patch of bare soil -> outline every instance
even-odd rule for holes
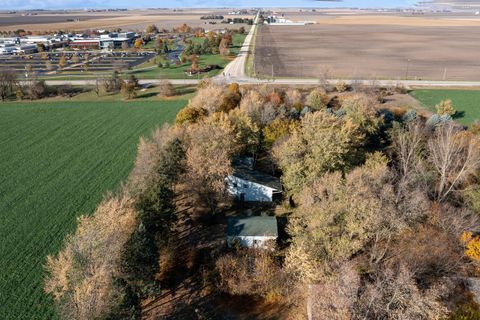
[[[392,95],[388,96],[384,99],[384,105],[394,107],[405,107],[412,108],[418,110],[424,109],[421,103],[416,99],[408,94],[403,94],[397,93]]]
[[[382,106],[387,108],[396,113],[395,110],[400,110],[403,112],[412,109],[416,111],[420,115],[424,117],[429,118],[433,113],[425,108],[417,99],[408,94],[403,94],[397,93],[392,95],[385,97],[384,102]]]

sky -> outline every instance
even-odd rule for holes
[[[416,0],[350,0],[336,1],[294,0],[162,0],[158,1],[146,0],[138,0],[134,1],[128,0],[0,0],[0,8],[4,10],[25,9],[68,9],[99,8],[132,8],[165,7],[173,8],[186,7],[285,7],[362,7],[367,8],[378,7],[404,7],[414,4]]]

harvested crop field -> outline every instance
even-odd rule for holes
[[[101,19],[112,18],[116,16],[98,15],[84,15],[86,14],[78,15],[38,15],[28,16],[24,15],[2,14],[0,17],[0,28],[8,28],[20,25],[44,24],[47,23],[62,23],[67,22],[70,20],[76,20],[81,21],[97,19]]]
[[[274,77],[323,77],[327,75],[332,78],[393,79],[462,80],[480,80],[480,61],[477,56],[480,51],[480,25],[478,20],[471,26],[468,19],[463,26],[452,26],[440,19],[432,19],[435,23],[420,25],[416,24],[408,25],[405,20],[414,18],[392,17],[392,20],[401,19],[401,23],[379,24],[369,17],[371,23],[366,23],[365,17],[359,16],[356,24],[353,17],[347,17],[338,23],[337,18],[313,25],[301,26],[261,26],[256,41],[255,64],[256,72],[261,76],[271,77],[273,72]],[[380,19],[385,21],[385,16]]]
[[[238,24],[232,25],[219,23],[222,20],[200,20],[201,16],[213,14],[220,15],[224,15],[225,19],[230,18],[253,18],[253,14],[250,16],[235,16],[227,15],[227,10],[203,9],[198,9],[185,11],[153,9],[151,10],[134,10],[110,12],[94,12],[86,13],[82,11],[74,11],[62,14],[46,12],[32,16],[23,16],[19,14],[0,14],[0,21],[6,20],[8,23],[0,23],[0,31],[10,31],[21,29],[30,31],[43,32],[62,30],[73,30],[102,29],[120,28],[125,30],[144,31],[147,25],[155,24],[160,28],[170,29],[174,27],[178,27],[185,23],[193,27],[202,27],[210,30],[224,28],[237,29],[242,26],[246,27],[246,24]],[[208,24],[209,21],[217,23],[215,24]]]
[[[67,233],[73,232],[78,215],[91,213],[108,190],[115,190],[131,170],[139,137],[165,122],[173,120],[178,110],[185,104],[184,100],[167,101],[117,102],[55,102],[9,103],[0,105],[0,215],[0,233],[2,237],[0,243],[0,319],[56,319],[51,299],[43,293],[43,266],[47,255],[55,253],[59,250]]]

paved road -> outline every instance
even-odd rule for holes
[[[480,81],[429,81],[423,80],[419,81],[411,80],[379,80],[374,83],[379,86],[389,86],[402,85],[408,87],[480,87]],[[221,77],[215,77],[215,81],[228,83],[235,82],[242,84],[271,84],[294,85],[319,85],[320,81],[316,79],[288,79],[262,80],[251,78],[232,78],[228,79]],[[77,85],[81,86],[88,85],[95,85],[95,80],[46,80],[46,85]],[[175,85],[184,85],[182,84],[194,85],[200,81],[196,79],[187,79],[183,80],[179,79],[171,79],[170,82]],[[340,81],[350,84],[354,82],[369,85],[373,84],[371,80],[329,80],[329,84],[334,84]],[[151,79],[153,80],[139,80],[139,84],[156,84],[160,82],[160,80]]]
[[[374,84],[378,86],[391,86],[402,85],[406,87],[480,87],[480,81],[440,81],[418,80],[377,80],[373,82],[369,80],[334,79],[328,80],[328,84],[335,84],[338,82],[344,82],[348,84],[359,83],[369,86]],[[299,79],[292,78],[286,79],[262,80],[251,78],[235,78],[233,82],[237,82],[241,84],[261,84],[268,83],[272,84],[295,85],[317,85],[321,84],[321,81],[317,79]]]
[[[247,77],[245,73],[245,68],[250,49],[251,43],[254,37],[255,31],[257,27],[257,23],[259,18],[259,13],[257,13],[253,24],[248,34],[245,39],[243,44],[239,51],[239,53],[236,58],[225,67],[222,74],[214,78],[218,81],[234,82],[238,80],[248,81],[250,78]]]

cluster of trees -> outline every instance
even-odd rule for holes
[[[217,32],[210,31],[207,34],[202,43],[195,43],[190,40],[185,48],[183,52],[184,55],[189,56],[193,54],[197,55],[216,54],[220,53],[225,56],[229,54],[229,49],[233,43],[233,33],[229,32],[230,33],[221,34]]]
[[[327,318],[350,319],[364,318],[383,319],[441,319],[456,310],[448,301],[460,285],[458,278],[476,273],[469,266],[474,259],[469,260],[461,235],[478,227],[478,214],[468,203],[466,190],[478,188],[475,180],[480,164],[479,137],[451,122],[432,127],[419,120],[393,124],[388,130],[388,140],[383,150],[372,152],[365,148],[367,135],[382,129],[377,125],[375,131],[357,131],[364,120],[358,123],[356,117],[343,125],[353,139],[344,144],[341,130],[335,129],[343,150],[331,148],[328,156],[314,152],[301,153],[305,144],[311,145],[311,151],[330,143],[330,137],[324,134],[324,124],[332,121],[317,113],[303,118],[301,131],[291,136],[275,153],[281,168],[290,174],[282,176],[296,202],[288,228],[289,233],[292,237],[290,245],[286,251],[284,267],[295,282],[313,286],[308,298],[318,314],[332,314]],[[299,158],[312,165],[295,172]],[[472,244],[472,238],[464,237],[463,241]],[[308,133],[316,129],[315,137]]]
[[[21,100],[25,99],[34,100],[43,98],[52,93],[54,93],[52,89],[47,87],[44,80],[39,80],[33,72],[27,72],[28,77],[24,79],[20,80],[18,75],[13,69],[2,69],[0,72],[0,99],[3,101],[14,99]]]
[[[64,249],[47,263],[46,291],[53,295],[61,316],[70,319],[121,318],[138,316],[139,300],[158,293],[161,284],[155,276],[164,258],[159,253],[168,241],[171,227],[176,217],[173,198],[178,184],[214,214],[218,214],[219,203],[227,204],[225,177],[232,173],[232,158],[249,155],[281,177],[285,189],[286,227],[289,239],[274,251],[235,248],[219,255],[214,253],[205,262],[204,269],[211,270],[217,286],[215,290],[234,296],[251,297],[281,306],[286,318],[304,318],[307,312],[314,318],[329,319],[439,319],[465,316],[464,309],[478,317],[480,311],[463,289],[460,278],[477,274],[480,261],[480,238],[477,233],[480,192],[477,176],[480,168],[480,137],[475,126],[469,131],[451,121],[433,123],[413,112],[386,110],[379,101],[384,96],[378,92],[350,92],[340,85],[333,93],[320,88],[298,90],[293,88],[223,86],[204,80],[199,86],[197,94],[178,114],[174,126],[155,131],[150,139],[141,139],[134,169],[124,186],[117,194],[107,197],[92,216],[82,217],[76,232],[67,238]]]
[[[224,16],[222,15],[205,15],[200,17],[201,20],[215,20],[215,19],[219,20],[223,20],[224,18]]]
[[[116,93],[121,92],[121,93],[125,99],[132,99],[136,97],[138,89],[140,88],[138,80],[132,73],[127,80],[122,79],[118,71],[114,71],[111,76],[96,80],[94,91],[99,95],[101,86],[106,93]]]
[[[147,26],[145,31],[147,32],[145,33],[153,34],[157,34],[159,31],[158,27],[154,24]]]
[[[0,72],[0,101],[21,100],[27,99],[30,100],[35,100],[51,96],[72,96],[85,90],[78,87],[75,89],[68,85],[58,86],[47,86],[44,80],[40,80],[33,71],[28,72],[28,77],[21,79],[21,76],[11,69],[2,69]],[[131,74],[125,80],[116,69],[110,76],[100,77],[96,79],[93,87],[93,91],[98,97],[103,92],[107,94],[112,94],[121,93],[124,98],[128,100],[135,98],[140,87],[139,82],[135,75]],[[159,94],[163,97],[169,97],[176,94],[176,89],[167,79],[160,79],[159,87]]]
[[[166,54],[167,53],[170,51],[169,46],[168,40],[167,39],[163,39],[159,37],[158,36],[155,40],[155,47],[157,52],[160,53]]]
[[[220,289],[234,295],[250,295],[287,304],[294,317],[299,307],[302,315],[308,308],[314,317],[333,319],[437,319],[463,315],[458,303],[466,304],[478,318],[479,312],[468,296],[451,300],[463,285],[459,278],[475,275],[479,260],[478,213],[477,201],[479,184],[477,178],[480,167],[480,138],[474,130],[467,130],[451,121],[433,123],[427,119],[402,112],[396,114],[382,108],[376,97],[360,93],[339,94],[336,98],[320,89],[314,89],[306,96],[297,90],[261,92],[252,90],[243,95],[240,106],[260,128],[262,142],[259,152],[271,151],[274,166],[280,170],[283,184],[289,196],[292,213],[288,217],[287,231],[291,238],[289,245],[274,254],[238,249],[217,260]],[[211,108],[203,102],[191,110],[190,119],[204,116],[205,112],[197,111],[201,104]],[[441,102],[442,110],[451,110],[448,103]]]
[[[233,23],[234,24],[242,24],[253,25],[253,23],[254,19],[248,18],[228,18],[224,20],[223,19],[221,23],[229,24]]]
[[[191,33],[193,29],[192,27],[184,23],[180,26],[176,28],[173,28],[172,31],[178,33]]]

